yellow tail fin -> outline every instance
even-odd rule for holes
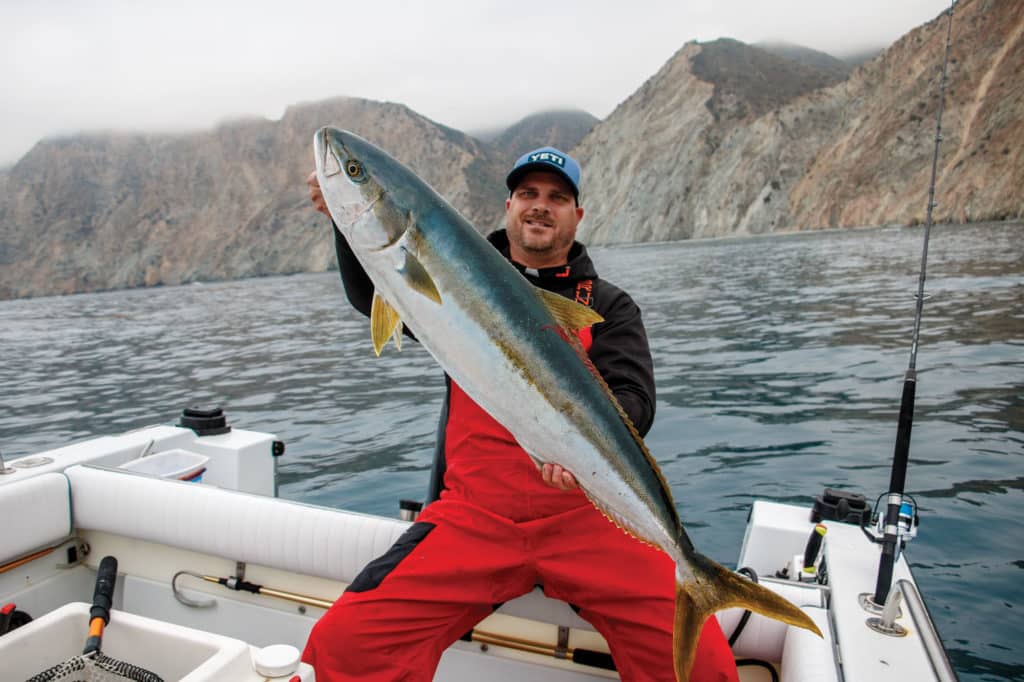
[[[701,569],[704,574],[697,574],[697,580],[677,584],[673,638],[674,666],[677,682],[685,682],[689,678],[702,626],[706,619],[715,612],[726,608],[741,607],[788,624],[807,629],[821,636],[820,630],[806,614],[787,600],[764,587],[748,580],[704,557],[692,567]]]

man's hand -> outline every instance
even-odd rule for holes
[[[316,171],[312,171],[307,178],[306,182],[309,187],[309,195],[315,209],[330,218],[330,214],[326,204],[317,178]]]
[[[541,474],[545,483],[552,487],[567,491],[579,488],[579,485],[573,475],[557,464],[549,463],[544,463],[541,468]]]

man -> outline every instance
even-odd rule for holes
[[[555,464],[545,464],[540,472],[511,435],[450,380],[440,426],[433,501],[389,551],[367,566],[314,628],[303,657],[316,668],[317,680],[431,680],[442,652],[501,604],[541,585],[547,595],[568,602],[606,638],[623,680],[672,680],[672,620],[674,608],[674,564],[659,550],[635,540],[613,525],[588,501],[571,474]],[[627,294],[598,276],[584,246],[575,241],[576,229],[585,212],[579,202],[580,167],[576,161],[556,148],[546,147],[521,156],[507,177],[506,227],[487,238],[532,284],[592,307],[605,321],[579,333],[584,349],[639,432],[644,435],[652,425],[655,407],[653,365],[639,309]],[[737,681],[733,656],[715,619],[710,619],[703,631],[691,679],[695,681]],[[368,316],[374,288],[342,235],[335,229],[336,248],[346,295],[355,307]],[[329,216],[314,173],[308,180],[313,206]]]

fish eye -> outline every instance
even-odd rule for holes
[[[349,159],[345,165],[346,174],[355,182],[362,182],[366,180],[366,177],[361,164],[358,160],[353,159]]]

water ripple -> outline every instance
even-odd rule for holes
[[[901,385],[909,357],[921,231],[894,228],[594,249],[600,273],[629,291],[642,307],[655,359],[659,413],[647,441],[673,490],[681,515],[699,549],[728,565],[735,559],[753,498],[806,504],[826,486],[865,493],[872,501],[888,483]],[[366,320],[348,308],[335,273],[28,300],[0,302],[0,448],[7,457],[28,454],[79,439],[175,420],[183,407],[198,403],[223,405],[235,426],[273,432],[289,446],[280,463],[280,494],[307,502],[395,516],[398,499],[424,497],[444,382],[431,357],[413,343],[374,358]],[[907,488],[921,502],[922,530],[907,552],[963,681],[1024,678],[1018,656],[1024,594],[1020,579],[1019,520],[1024,513],[1024,374],[1024,242],[1021,224],[935,228],[929,255],[929,279],[918,362],[917,404]]]

